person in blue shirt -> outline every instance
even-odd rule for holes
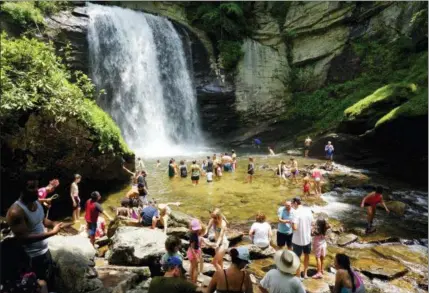
[[[325,146],[325,150],[326,158],[327,160],[332,161],[333,159],[334,150],[334,146],[332,145],[331,141],[328,141],[327,145]]]
[[[143,226],[150,227],[153,229],[155,228],[157,223],[160,219],[159,212],[156,206],[156,203],[152,201],[149,201],[149,205],[142,210],[141,215],[141,222]]]
[[[253,140],[254,146],[257,146],[255,147],[260,148],[261,143],[262,143],[260,139],[256,138],[254,139]]]
[[[282,249],[286,245],[290,251],[292,248],[292,241],[293,231],[292,227],[293,213],[291,206],[291,201],[285,201],[284,205],[278,209],[278,219],[279,219],[277,235],[277,246]]]

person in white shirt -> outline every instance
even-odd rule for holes
[[[266,217],[263,213],[259,212],[256,216],[256,222],[252,224],[249,234],[252,239],[253,244],[254,244],[262,249],[268,248],[270,246],[270,242],[272,237],[272,230],[270,224],[265,221]]]
[[[293,252],[288,250],[280,250],[275,253],[274,260],[276,264],[276,269],[271,269],[264,277],[259,284],[259,288],[262,293],[305,293],[305,290],[299,278],[295,276],[296,271],[300,268],[300,260],[298,256]]]
[[[304,253],[304,278],[308,278],[307,273],[309,262],[309,258],[311,251],[311,232],[313,217],[311,210],[307,208],[304,208],[301,204],[301,200],[299,197],[295,197],[292,201],[292,203],[295,207],[293,219],[293,231],[294,229],[292,240],[293,250],[298,257],[301,257],[302,253]],[[300,276],[300,271],[298,271],[296,276]]]
[[[137,162],[136,171],[140,171],[140,172],[144,170],[145,170],[145,165],[143,161],[139,156],[137,159]]]

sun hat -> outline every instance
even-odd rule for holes
[[[238,258],[249,263],[251,262],[250,260],[250,256],[249,249],[246,247],[243,246],[239,247],[234,248],[237,250],[238,254]]]
[[[296,274],[296,272],[300,265],[300,260],[297,255],[293,252],[288,250],[281,250],[276,252],[274,259],[277,269],[281,271],[282,272],[294,275]]]
[[[191,230],[194,231],[201,230],[201,224],[199,220],[197,219],[192,219],[191,224]]]

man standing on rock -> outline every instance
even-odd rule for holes
[[[44,217],[44,211],[42,206],[38,201],[38,180],[33,177],[28,177],[25,181],[23,190],[20,197],[9,209],[6,216],[7,222],[11,229],[15,238],[23,244],[24,249],[31,259],[31,269],[36,274],[38,279],[45,281],[48,285],[52,286],[51,278],[52,268],[52,259],[49,251],[47,239],[48,238],[57,234],[63,225],[63,223],[55,223]],[[50,231],[45,233],[45,227],[54,228]]]
[[[300,197],[296,197],[292,200],[292,204],[296,207],[293,216],[293,230],[294,230],[292,239],[293,249],[296,255],[300,258],[303,252],[304,254],[304,273],[303,277],[308,279],[307,272],[309,262],[309,258],[311,251],[311,229],[313,220],[313,216],[311,210],[302,206]],[[296,276],[301,276],[299,269]]]
[[[278,222],[277,241],[277,246],[282,249],[286,245],[289,250],[293,249],[292,248],[292,238],[293,234],[292,225],[293,212],[291,206],[291,201],[285,201],[284,206],[278,209],[278,216],[279,224]]]
[[[150,284],[149,288],[148,293],[163,293],[170,292],[185,293],[202,292],[197,286],[189,282],[182,278],[182,261],[178,256],[169,257],[163,267],[166,272],[163,277],[158,276],[153,278]]]
[[[304,157],[308,157],[309,150],[312,142],[311,138],[308,135],[304,142]]]

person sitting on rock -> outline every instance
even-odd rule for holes
[[[298,256],[292,251],[286,250],[278,250],[274,256],[274,260],[277,268],[269,270],[259,284],[259,288],[262,293],[304,293],[306,292],[299,278],[295,276],[296,271],[300,268],[300,260]]]
[[[148,293],[163,293],[184,292],[188,293],[199,292],[203,292],[196,285],[189,282],[182,278],[183,274],[183,264],[181,259],[177,256],[169,257],[164,265],[165,272],[164,276],[157,276],[153,278],[149,286]]]
[[[180,206],[180,202],[170,202],[172,203],[168,203],[158,204],[158,208],[160,217],[159,221],[162,226],[163,226],[165,235],[167,233],[168,223],[171,212],[171,208],[169,206],[171,205]]]
[[[378,204],[382,204],[388,214],[390,212],[385,203],[383,199],[383,187],[379,186],[377,186],[375,191],[368,194],[364,197],[361,203],[361,208],[367,207],[367,217],[368,225],[367,223],[366,233],[370,232],[374,229],[373,224],[373,220],[375,216],[377,203]]]
[[[131,202],[133,207],[139,206],[139,202],[144,206],[148,204],[147,200],[147,196],[148,192],[144,184],[145,183],[138,183],[137,188],[133,187],[127,192],[126,196]]]
[[[155,229],[157,223],[160,219],[160,217],[159,212],[154,201],[150,200],[148,206],[144,207],[141,213],[141,221],[142,225],[146,227],[150,227],[151,229]]]
[[[348,256],[344,254],[336,254],[335,259],[335,269],[337,270],[335,278],[335,286],[333,290],[334,293],[364,293],[365,291],[364,283],[359,274],[352,270],[350,264],[350,260]]]
[[[212,279],[209,284],[207,292],[211,293],[215,292],[222,293],[253,293],[253,288],[249,274],[244,270],[246,266],[250,263],[250,256],[249,251],[247,247],[241,246],[243,247],[232,248],[229,253],[231,257],[231,264],[227,270],[223,269],[223,267],[216,263],[216,271]]]
[[[252,224],[249,234],[252,240],[252,243],[262,249],[265,249],[269,247],[272,236],[272,230],[270,225],[266,220],[266,216],[262,212],[258,212],[256,216],[256,222]]]

